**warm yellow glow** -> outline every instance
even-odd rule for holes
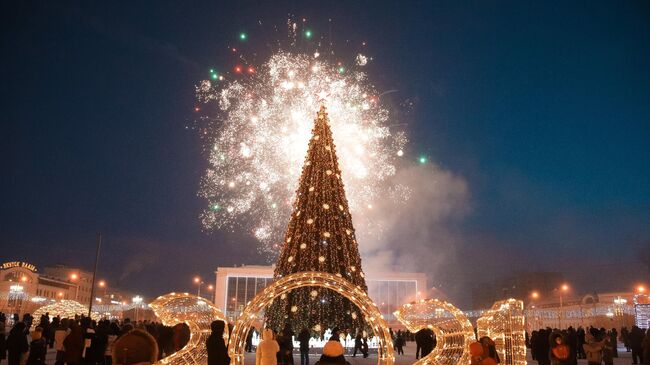
[[[98,284],[100,288],[101,287],[105,287],[106,286],[106,282],[104,280],[100,280]]]
[[[193,281],[195,282],[193,283],[198,283],[196,284],[200,283],[201,280],[200,277],[196,276],[198,277],[194,277]]]
[[[184,323],[188,325],[190,329],[190,339],[185,347],[169,356],[156,363],[158,365],[166,364],[177,365],[190,365],[203,364],[207,363],[207,351],[205,345],[207,339],[211,333],[210,325],[213,320],[222,320],[227,323],[226,319],[222,312],[209,301],[203,298],[193,295],[185,293],[172,293],[158,297],[149,305],[165,326],[173,326],[179,323]],[[228,337],[228,326],[224,332],[224,342]]]
[[[645,287],[643,285],[639,285],[637,288],[637,291],[640,293],[644,293],[645,291]]]
[[[495,343],[502,364],[509,365],[526,365],[525,328],[524,305],[522,300],[508,299],[509,300],[498,301],[494,303],[490,310],[486,311],[477,321],[477,334],[479,338],[486,336],[490,337]]]
[[[39,318],[46,313],[54,317],[58,316],[61,318],[73,318],[77,315],[88,315],[88,306],[73,300],[60,300],[58,302],[40,307],[31,315],[35,318]],[[96,312],[92,312],[91,317],[94,320],[100,320],[100,314]],[[62,298],[63,293],[59,291],[58,296]],[[34,321],[34,326],[38,325],[38,321]]]
[[[535,291],[531,293],[531,295],[533,299],[535,299],[539,298],[539,293]]]
[[[74,273],[73,272],[70,276],[70,279],[73,280],[77,280],[78,278],[78,274]]]
[[[563,284],[561,287],[561,290],[566,292],[567,291],[569,290],[569,286],[567,284]]]
[[[436,299],[429,299],[403,305],[394,313],[396,318],[413,333],[425,328],[430,328],[436,334],[437,345],[429,355],[417,361],[412,365],[465,365],[470,363],[469,344],[475,341],[474,329],[464,313],[450,303]]]
[[[274,299],[292,290],[305,287],[318,287],[325,288],[335,291],[349,300],[362,312],[368,325],[379,339],[378,352],[378,364],[385,365],[393,365],[395,360],[392,342],[387,324],[378,308],[361,288],[344,279],[328,273],[311,271],[295,273],[285,276],[275,281],[252,299],[247,305],[233,327],[228,347],[228,351],[232,365],[244,365],[244,351],[247,332],[260,313],[272,303]],[[313,330],[321,331],[321,327],[318,323]]]

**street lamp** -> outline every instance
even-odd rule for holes
[[[642,285],[640,285],[636,287],[637,291],[637,292],[641,294],[645,292],[646,288]]]
[[[558,321],[559,329],[562,329],[562,324],[561,320],[563,313],[563,293],[564,293],[568,292],[569,288],[570,287],[566,284],[562,284],[559,291],[560,295],[559,297],[560,301],[560,312],[558,317]]]
[[[197,283],[198,287],[197,292],[197,296],[200,297],[201,287],[202,283],[203,285],[204,283],[199,276],[195,276],[193,280],[196,285]]]

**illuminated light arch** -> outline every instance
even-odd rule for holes
[[[436,299],[429,299],[409,304],[405,304],[394,313],[397,319],[406,326],[408,330],[414,333],[425,328],[431,329],[436,334],[437,345],[431,353],[417,361],[412,365],[456,365],[470,365],[469,344],[475,341],[474,330],[466,315],[460,310],[448,302]]]
[[[35,328],[38,324],[38,319],[46,313],[54,317],[58,316],[61,318],[73,318],[77,315],[82,316],[80,315],[88,316],[88,306],[82,304],[73,300],[61,300],[54,303],[45,305],[38,308],[32,315],[36,320],[33,325]],[[96,312],[92,312],[90,317],[94,320],[100,320],[100,314]]]
[[[186,293],[170,293],[159,297],[149,304],[156,315],[165,326],[172,326],[182,323],[187,324],[190,330],[190,338],[187,344],[183,348],[167,357],[157,362],[156,365],[166,364],[177,365],[184,365],[203,364],[207,363],[207,356],[206,341],[211,333],[210,325],[213,320],[222,320],[227,323],[226,319],[222,312],[217,308],[207,299]],[[226,341],[228,336],[228,328],[226,324],[224,332],[224,341]]]
[[[525,329],[524,306],[523,301],[514,299],[508,299],[495,302],[490,310],[486,311],[477,321],[477,334],[479,338],[486,336],[490,337],[495,343],[502,364],[509,365],[526,365]]]
[[[392,340],[386,323],[377,306],[368,296],[364,290],[344,279],[328,273],[309,271],[290,274],[275,281],[252,299],[246,306],[232,329],[232,335],[229,342],[228,351],[232,365],[244,365],[244,351],[246,335],[251,325],[262,311],[266,308],[279,296],[292,290],[303,287],[319,287],[329,289],[343,296],[352,302],[363,314],[366,320],[379,340],[378,351],[378,365],[393,365],[395,360]]]

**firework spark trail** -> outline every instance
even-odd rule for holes
[[[249,230],[261,242],[260,251],[268,253],[275,252],[286,225],[306,153],[315,115],[321,103],[327,106],[351,211],[354,216],[364,217],[378,198],[391,195],[385,180],[396,173],[396,163],[406,142],[404,133],[393,133],[387,128],[389,112],[379,104],[378,93],[368,81],[366,74],[358,70],[348,70],[314,56],[279,52],[271,56],[268,62],[245,77],[229,82],[215,83],[205,80],[196,88],[200,101],[217,104],[218,116],[207,123],[204,134],[210,146],[209,167],[205,173],[200,194],[208,200],[209,206],[201,216],[205,228],[229,229],[242,228]],[[371,220],[363,219],[366,227],[356,227],[360,234],[375,229]]]

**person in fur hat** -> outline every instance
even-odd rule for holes
[[[271,329],[268,328],[263,331],[262,336],[262,341],[258,345],[256,351],[256,365],[277,365],[277,354],[280,350],[278,342],[274,340],[274,335]]]
[[[158,347],[155,338],[145,331],[140,329],[134,329],[117,339],[113,346],[112,363],[115,365],[132,365],[137,364],[142,365],[153,364],[157,361],[158,353]]]
[[[328,341],[325,344],[323,348],[321,357],[315,365],[341,364],[350,365],[350,363],[346,361],[344,356],[345,350],[343,346],[340,342],[340,331],[335,328],[332,332],[332,334]]]

